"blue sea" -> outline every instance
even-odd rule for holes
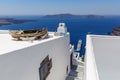
[[[85,54],[85,50],[86,34],[90,33],[89,34],[109,35],[108,33],[112,31],[113,28],[120,26],[120,16],[106,16],[103,18],[60,18],[62,19],[58,18],[43,18],[40,16],[10,16],[4,17],[0,16],[3,18],[11,18],[20,19],[33,20],[37,20],[37,22],[30,22],[19,24],[4,25],[0,27],[0,29],[5,30],[22,30],[39,29],[43,28],[43,27],[48,29],[50,31],[56,31],[57,28],[59,23],[62,22],[66,23],[66,26],[68,30],[69,33],[70,31],[70,36],[71,42],[69,43],[74,44],[76,50],[77,43],[79,39],[81,39],[83,43],[82,46],[82,48],[80,52],[81,56],[83,54]]]

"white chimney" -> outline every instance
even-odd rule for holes
[[[59,27],[57,28],[57,32],[60,34],[66,34],[67,33],[67,29],[65,25],[65,23],[59,23]]]

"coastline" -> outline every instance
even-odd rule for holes
[[[36,22],[38,20],[27,20],[21,19],[23,20],[19,20],[12,18],[0,18],[0,26],[5,25],[15,24],[19,24],[27,22]]]

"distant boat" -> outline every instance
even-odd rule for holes
[[[48,34],[48,30],[47,29],[44,29],[40,30],[10,30],[9,33],[12,37],[18,40],[31,40],[43,38],[43,36],[47,36]]]
[[[79,40],[77,46],[77,50],[75,51],[80,51],[81,50],[82,40]]]
[[[87,34],[92,34],[92,32],[88,32]]]

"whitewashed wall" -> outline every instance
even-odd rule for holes
[[[70,69],[70,61],[69,44],[69,36],[67,37],[61,37],[57,39],[49,41],[26,48],[9,53],[2,55],[0,55],[0,80],[40,80],[39,77],[39,69],[41,61],[42,61],[48,54],[51,59],[52,57],[52,67],[49,76],[48,75],[47,80],[65,80],[66,76],[67,76],[66,71],[67,65],[68,65]]]
[[[86,43],[86,47],[85,60],[85,71],[84,80],[99,80],[98,71],[97,73],[97,68],[96,64],[95,59],[93,48],[93,46],[92,39],[90,38],[92,38],[91,35],[87,35],[86,38],[87,38]]]

